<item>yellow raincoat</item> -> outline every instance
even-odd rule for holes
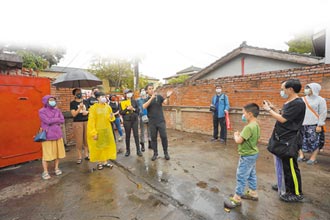
[[[115,161],[117,152],[116,149],[116,144],[114,139],[112,127],[111,122],[115,120],[115,116],[110,117],[112,112],[111,107],[107,104],[95,103],[89,110],[89,114],[87,126],[87,140],[89,148],[90,156],[90,162],[98,162],[105,161],[110,159]],[[97,134],[97,140],[92,139]]]

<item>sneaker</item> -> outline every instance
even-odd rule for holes
[[[119,142],[122,141],[122,136],[119,136],[118,140]]]
[[[42,179],[47,180],[51,178],[48,172],[43,172],[42,175]]]
[[[62,171],[60,169],[56,169],[55,171],[55,175],[58,176],[62,174]]]
[[[277,184],[273,184],[271,187],[274,191],[278,191],[278,185]]]
[[[317,163],[317,161],[315,160],[309,160],[305,163],[308,165],[313,165]]]
[[[297,195],[289,193],[284,193],[286,194],[280,195],[280,199],[283,201],[291,203],[297,202],[301,202],[303,199],[304,198],[303,195]]]
[[[220,138],[220,143],[225,143],[226,141],[225,140]]]
[[[170,160],[170,157],[168,153],[164,153],[166,154],[164,155],[166,160]]]
[[[209,141],[214,142],[218,140],[219,139],[215,138],[213,138]]]
[[[229,196],[231,197],[225,199],[224,202],[224,207],[227,208],[232,209],[236,207],[241,205],[241,202],[240,201],[236,201],[233,197]]]
[[[154,154],[152,158],[150,159],[153,161],[155,161],[157,159],[158,155],[159,154]]]

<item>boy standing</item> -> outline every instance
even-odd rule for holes
[[[256,191],[257,187],[256,165],[256,161],[258,157],[259,151],[257,147],[257,144],[260,137],[260,129],[259,125],[257,121],[257,117],[259,114],[259,107],[256,103],[251,103],[243,107],[242,121],[248,123],[243,129],[240,134],[237,130],[234,134],[234,139],[238,146],[238,152],[240,156],[236,176],[236,188],[235,195],[230,197],[224,201],[224,206],[231,209],[241,205],[241,199],[248,199],[256,201],[258,200],[258,195]],[[250,189],[243,193],[247,182]]]

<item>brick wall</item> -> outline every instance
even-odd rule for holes
[[[230,112],[230,118],[233,126],[233,130],[241,130],[244,125],[241,121],[242,108],[246,103],[254,102],[260,105],[264,99],[269,100],[279,107],[283,105],[284,100],[279,95],[281,82],[290,78],[299,78],[303,86],[309,83],[316,82],[323,86],[320,95],[327,100],[328,112],[330,112],[330,65],[318,65],[313,66],[286,70],[267,72],[242,76],[226,77],[209,80],[199,80],[177,85],[165,85],[158,90],[158,93],[166,97],[166,90],[173,90],[174,92],[171,97],[169,106],[164,107],[165,115],[167,123],[167,127],[190,132],[201,133],[212,135],[212,115],[208,109],[215,90],[214,84],[219,84],[223,86],[223,90],[229,97],[231,109]],[[258,118],[261,124],[262,132],[261,141],[266,143],[273,129],[275,121],[267,112],[262,112]],[[326,144],[325,149],[330,151],[330,120],[329,115],[326,124],[328,132],[326,134]],[[232,131],[229,131],[228,138],[232,138]],[[303,92],[299,95],[303,96]]]

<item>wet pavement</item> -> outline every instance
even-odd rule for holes
[[[79,219],[85,220],[96,219],[152,220],[165,219],[173,220],[204,219],[298,219],[330,219],[330,156],[320,155],[316,165],[310,166],[305,163],[300,164],[303,188],[305,198],[303,203],[286,203],[279,200],[277,193],[270,188],[275,181],[274,166],[273,158],[264,145],[260,145],[260,154],[257,164],[258,187],[259,201],[243,201],[242,206],[227,212],[223,206],[224,198],[235,191],[235,178],[238,159],[236,144],[231,140],[225,145],[218,142],[210,142],[210,136],[176,131],[168,129],[170,160],[166,162],[159,142],[159,158],[155,161],[151,161],[152,151],[147,149],[142,157],[137,157],[133,149],[134,143],[131,144],[131,156],[127,158],[123,153],[119,154],[113,169],[105,168],[104,170],[91,172],[91,168],[96,166],[85,161],[80,165],[75,164],[75,151],[73,147],[60,165],[64,175],[57,177],[51,173],[52,178],[46,181],[42,180],[40,175],[42,170],[40,161],[34,161],[14,167],[9,167],[0,170],[0,220],[34,219],[60,220]],[[124,148],[124,143],[120,142],[117,147]]]

